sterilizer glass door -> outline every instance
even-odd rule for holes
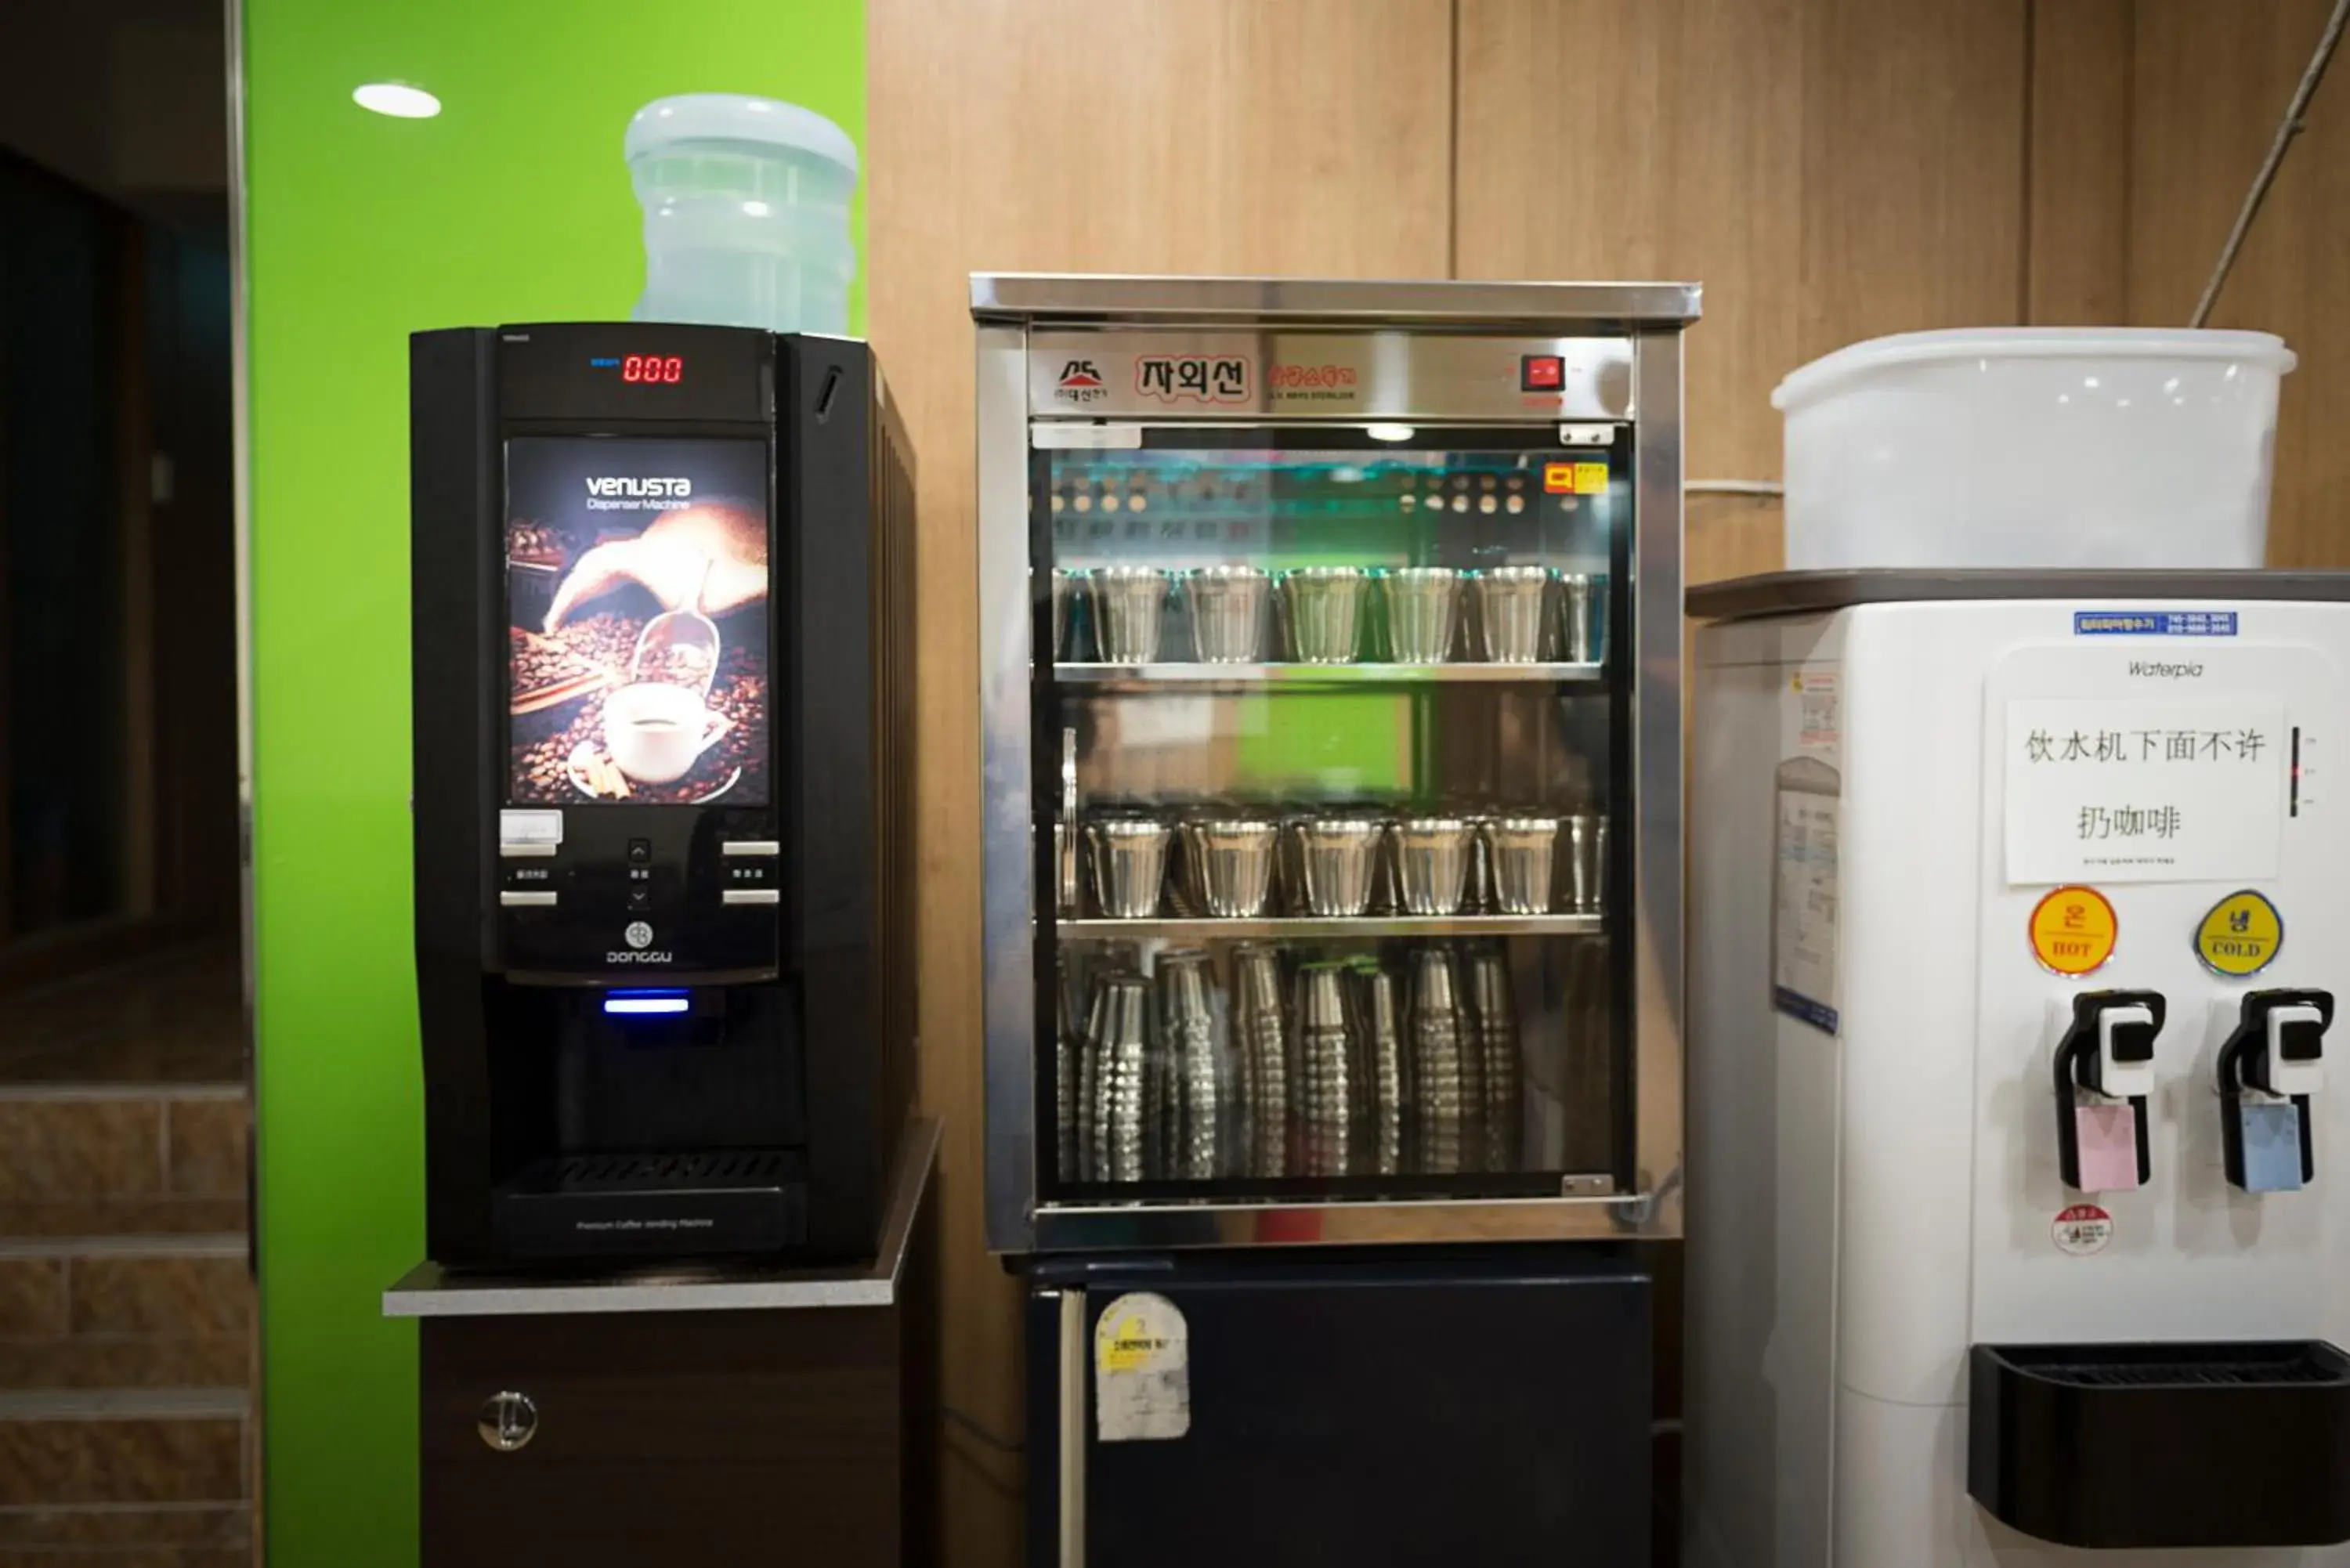
[[[1104,440],[1039,424],[1031,469],[1034,645],[1055,655],[1033,666],[1038,906],[1038,1193],[1040,1204],[1289,1203],[1596,1195],[1629,1190],[1630,1083],[1631,429],[1526,428],[1131,426]]]

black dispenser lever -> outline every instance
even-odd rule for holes
[[[2334,995],[2325,991],[2280,989],[2251,992],[2243,998],[2239,1023],[2220,1052],[2217,1071],[2223,1112],[2223,1145],[2226,1174],[2230,1183],[2248,1192],[2296,1191],[2315,1179],[2311,1098],[2321,1083],[2323,1040],[2334,1014]]]
[[[2108,990],[2080,993],[2074,1000],[2072,1023],[2054,1051],[2054,1074],[2057,1107],[2060,1168],[2066,1186],[2084,1191],[2123,1190],[2143,1186],[2151,1179],[2147,1104],[2154,1088],[2153,1047],[2167,1018],[2164,996],[2153,991]]]

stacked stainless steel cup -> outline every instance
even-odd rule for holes
[[[1359,1017],[1363,1034],[1364,1084],[1371,1164],[1376,1174],[1393,1175],[1402,1171],[1408,1153],[1405,1140],[1407,1106],[1406,1101],[1405,1018],[1399,985],[1395,974],[1373,963],[1360,976]]]
[[[1087,1120],[1092,1156],[1086,1163],[1090,1179],[1113,1182],[1143,1180],[1147,1168],[1152,1106],[1148,1086],[1149,996],[1148,983],[1137,973],[1105,975],[1098,989],[1081,1074],[1089,1107]]]
[[[1347,1174],[1353,1162],[1352,1133],[1359,1114],[1347,988],[1347,966],[1339,961],[1319,961],[1299,966],[1295,1053],[1299,1073],[1296,1106],[1302,1175],[1332,1178]]]
[[[1408,1063],[1415,1144],[1411,1158],[1412,1169],[1428,1174],[1451,1174],[1462,1170],[1464,1110],[1462,1058],[1465,1044],[1456,973],[1450,952],[1432,945],[1414,953]]]
[[[1246,1156],[1247,1174],[1259,1178],[1278,1178],[1289,1174],[1288,1131],[1291,1106],[1288,1033],[1282,996],[1278,950],[1262,944],[1243,944],[1233,948],[1233,1028],[1239,1053],[1248,1146]]]
[[[1217,1037],[1213,972],[1210,954],[1197,949],[1161,952],[1155,967],[1159,991],[1160,1050],[1167,1096],[1158,1119],[1163,1139],[1156,1168],[1169,1179],[1211,1180],[1227,1173],[1224,1140],[1227,1091],[1226,1058]]]
[[[1499,1172],[1518,1168],[1523,1120],[1522,1077],[1514,1003],[1505,958],[1499,946],[1480,945],[1469,955],[1469,995],[1478,1047],[1472,1054],[1481,1060],[1482,1100],[1482,1169]]]

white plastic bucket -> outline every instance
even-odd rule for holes
[[[847,296],[857,260],[848,214],[858,172],[856,145],[838,125],[809,109],[778,100],[732,94],[691,94],[655,100],[631,117],[623,146],[633,186],[644,211],[645,288],[631,315],[638,320],[707,323],[843,335],[848,328]]]
[[[1784,414],[1785,551],[1788,569],[1882,567],[2257,567],[2263,565],[2279,381],[2297,362],[2278,337],[2258,332],[2124,328],[1991,328],[1915,333],[1862,341],[1796,369],[1777,387],[1772,400]]]

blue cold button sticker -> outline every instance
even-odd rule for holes
[[[2290,1102],[2240,1105],[2238,1113],[2242,1135],[2244,1189],[2251,1192],[2300,1191],[2303,1187],[2300,1127],[2301,1107]]]
[[[2146,610],[2138,611],[2075,611],[2073,627],[2076,636],[2232,637],[2239,635],[2239,614],[2234,611],[2210,610]]]

